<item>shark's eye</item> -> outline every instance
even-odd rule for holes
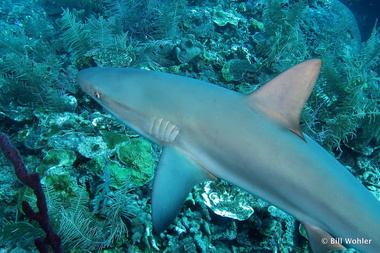
[[[93,94],[96,99],[100,99],[101,95],[100,96],[100,92],[96,91],[94,91]]]

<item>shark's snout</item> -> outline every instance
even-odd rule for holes
[[[88,68],[80,71],[77,75],[77,82],[83,91],[89,94],[93,93],[94,85],[94,80],[96,72],[94,72],[94,69],[96,68]]]
[[[88,79],[87,77],[88,77],[86,69],[82,70],[77,74],[77,76],[76,80],[78,84],[79,84],[82,89],[83,89],[83,85],[85,84]]]

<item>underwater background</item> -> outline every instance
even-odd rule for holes
[[[324,62],[320,78],[301,116],[302,129],[330,152],[380,200],[380,85],[380,35],[378,23],[380,8],[378,1],[351,0],[258,0],[246,1],[206,0],[19,0],[1,0],[0,5],[0,132],[6,133],[19,151],[30,173],[39,172],[45,193],[51,225],[61,238],[65,252],[203,252],[310,252],[305,233],[297,220],[277,208],[223,181],[209,182],[197,186],[189,196],[175,222],[161,235],[152,234],[150,197],[154,172],[161,150],[120,123],[80,90],[74,78],[80,69],[94,66],[132,67],[177,74],[203,80],[243,93],[250,93],[281,72],[305,59],[320,58]],[[21,183],[15,175],[13,165],[0,154],[0,252],[37,252],[33,239],[45,236],[38,223],[25,217],[20,203],[25,200],[35,206],[36,198],[32,190]]]

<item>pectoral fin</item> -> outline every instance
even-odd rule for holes
[[[164,149],[158,166],[153,185],[152,202],[152,214],[154,230],[159,233],[166,229],[171,224],[178,214],[185,200],[192,189],[197,184],[204,181],[214,180],[217,178],[205,170],[193,159],[181,150],[174,147],[169,146]]]
[[[346,249],[346,248],[337,242],[335,242],[332,236],[328,233],[315,226],[305,223],[303,223],[304,226],[307,232],[307,233],[313,253],[326,253],[331,250],[341,250]]]

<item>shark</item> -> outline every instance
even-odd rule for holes
[[[177,75],[141,69],[96,67],[81,70],[76,77],[81,89],[123,123],[144,137],[162,147],[162,153],[156,169],[151,198],[153,227],[156,233],[161,233],[174,221],[190,191],[198,183],[219,178],[263,199],[292,215],[304,225],[313,252],[324,252],[352,247],[362,252],[380,252],[380,201],[335,158],[315,141],[300,129],[300,115],[318,78],[322,64],[320,59],[311,59],[300,63],[290,68],[248,95],[243,94],[203,81]]]

